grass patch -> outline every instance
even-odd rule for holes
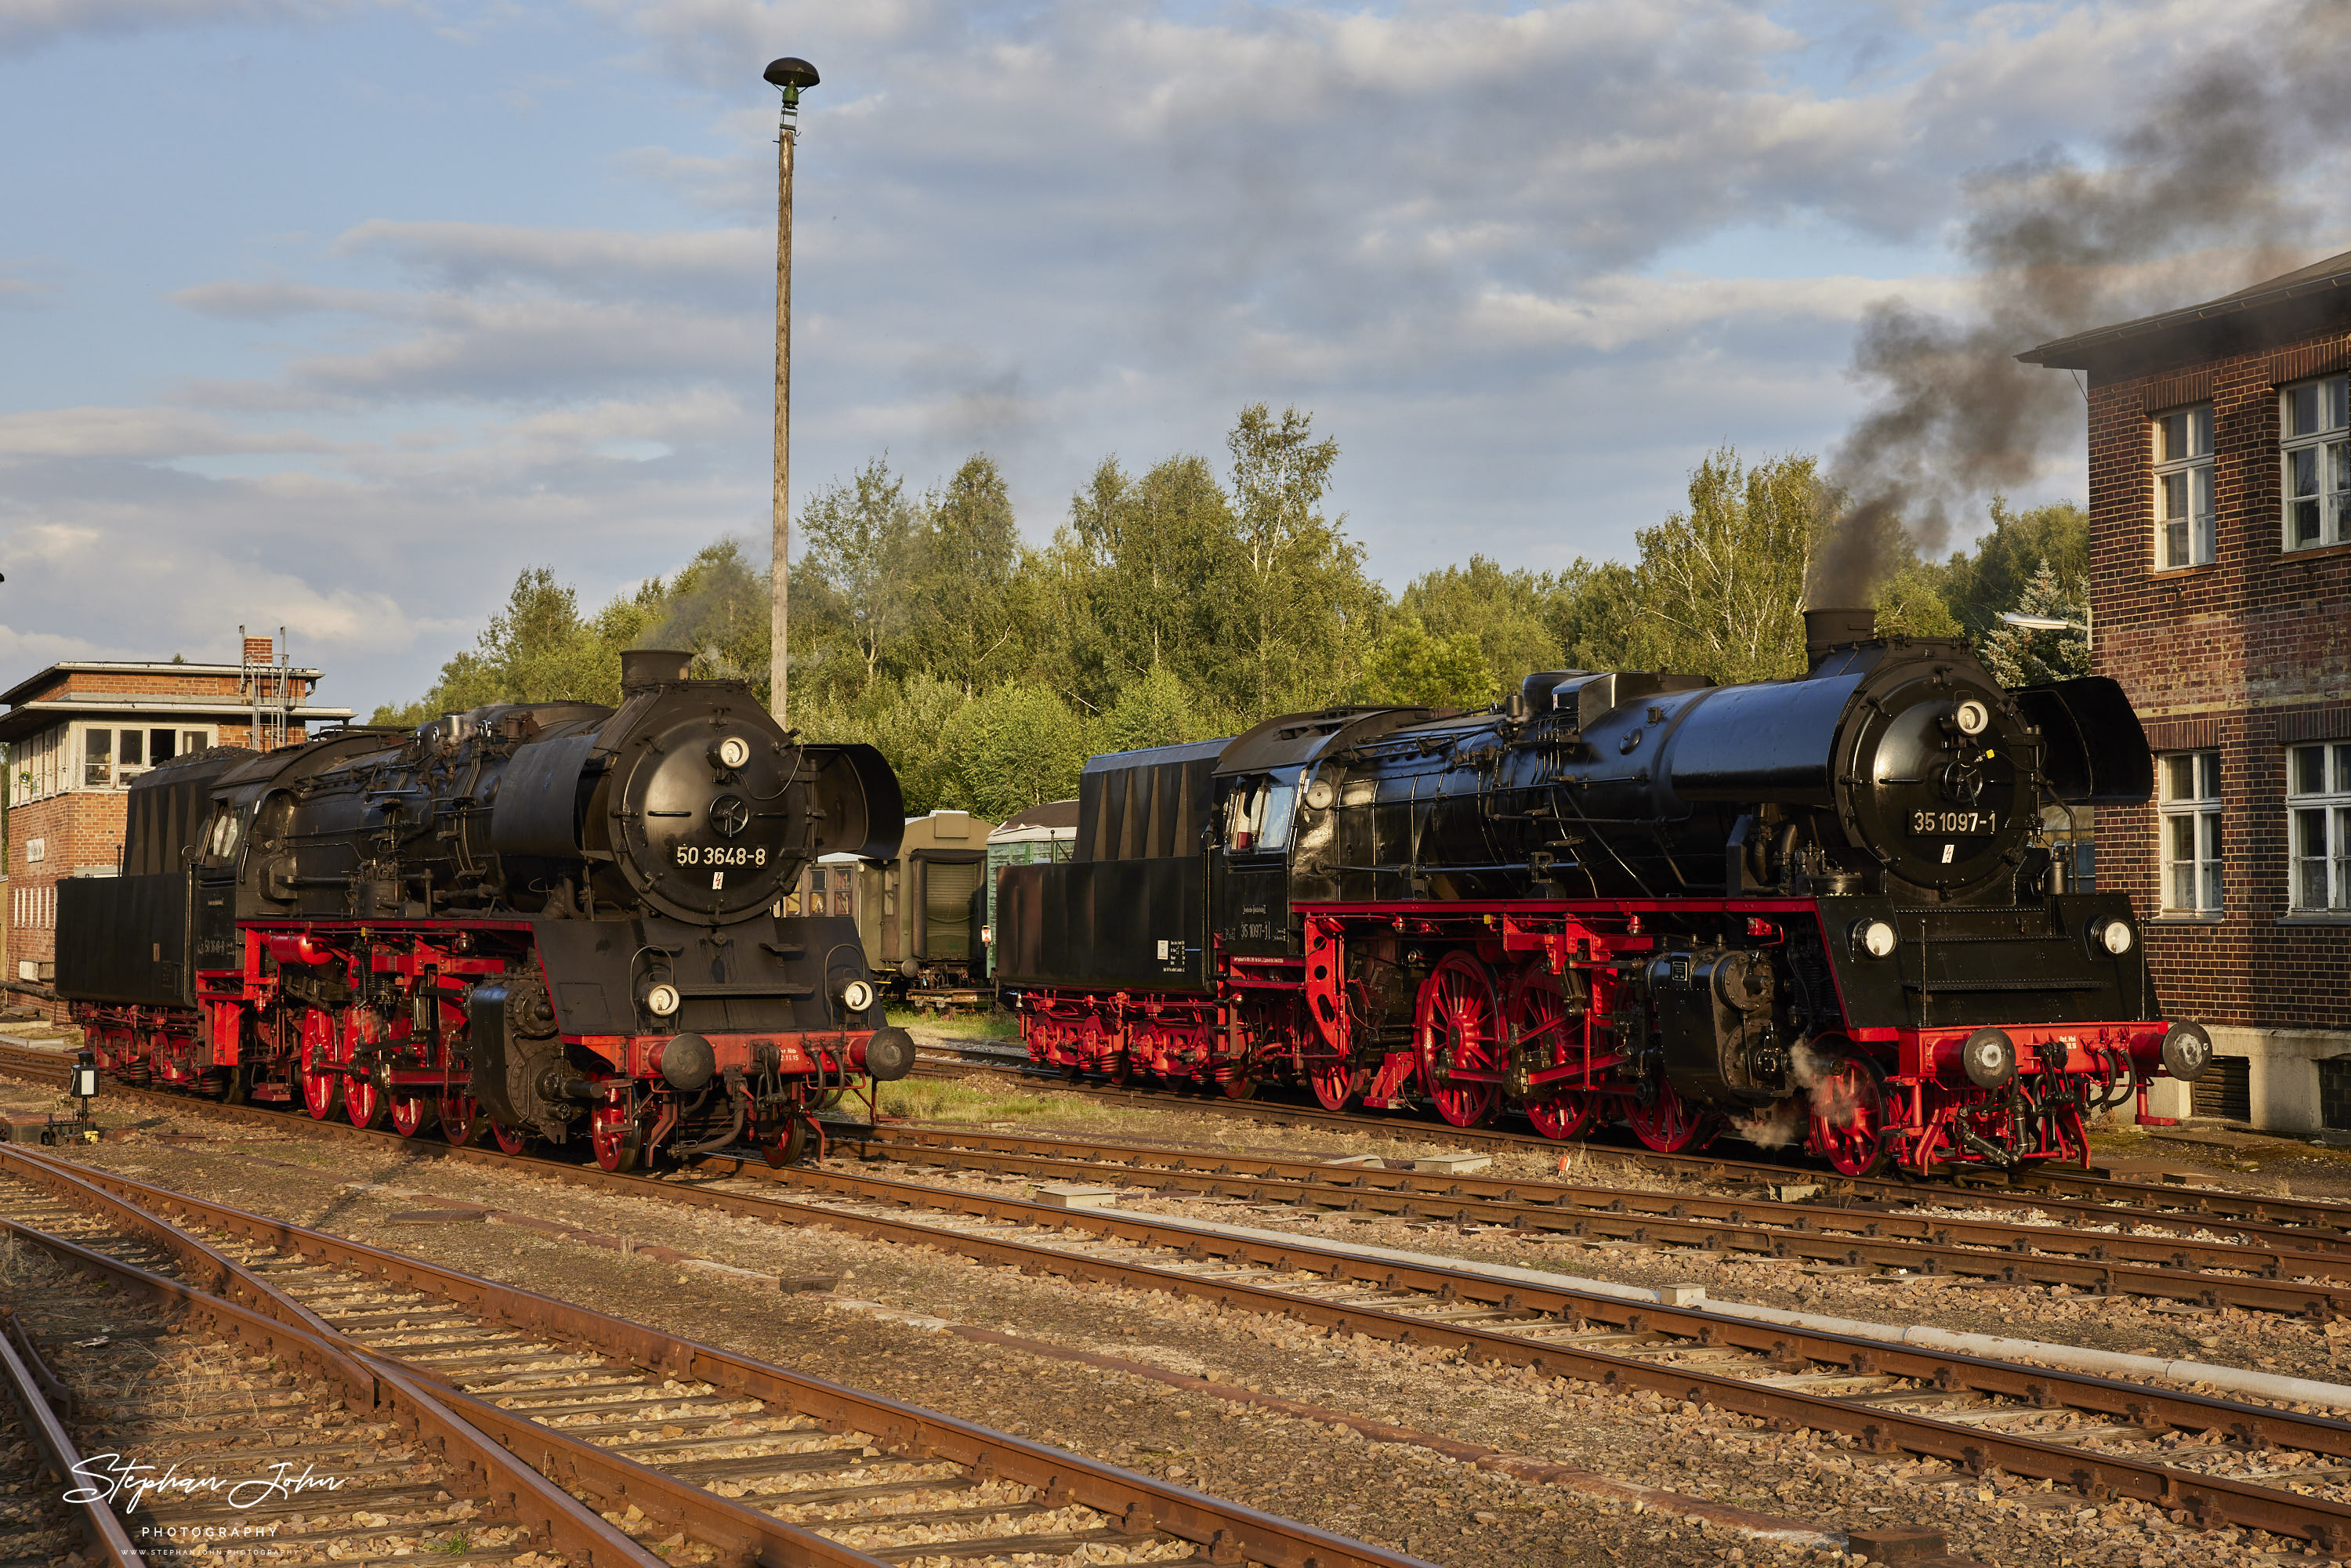
[[[1008,1084],[967,1079],[909,1079],[880,1084],[880,1110],[887,1115],[919,1121],[975,1122],[1008,1119],[1013,1117],[1066,1119],[1089,1117],[1094,1113],[1091,1105],[1030,1092]]]
[[[1017,1040],[1019,1033],[1019,1020],[1013,1014],[993,1008],[984,1012],[966,1012],[942,1017],[893,1005],[887,1011],[888,1022],[904,1027],[919,1027],[942,1033],[972,1039]]]

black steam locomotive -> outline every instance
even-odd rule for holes
[[[219,747],[158,766],[131,787],[123,875],[68,881],[59,891],[57,983],[107,1072],[242,1100],[301,1102],[311,1115],[470,1142],[486,1129],[506,1148],[585,1134],[601,1165],[620,1171],[659,1151],[683,1156],[748,1137],[778,1165],[807,1147],[816,1104],[861,1075],[894,1080],[912,1068],[912,1040],[884,1022],[852,920],[777,913],[803,866],[830,851],[888,858],[904,821],[896,777],[870,747],[802,745],[777,726],[741,682],[688,680],[683,653],[624,654],[622,704],[502,704],[402,731],[350,730],[266,754]]]
[[[2153,766],[2142,729],[2118,686],[2100,677],[2003,691],[1963,643],[1876,637],[1869,612],[1808,612],[1809,671],[1799,679],[1729,686],[1673,674],[1544,671],[1486,713],[1360,707],[1274,718],[1231,740],[1095,758],[1084,772],[1075,860],[1008,869],[998,888],[998,966],[1034,1061],[1065,1069],[1209,1083],[1244,1098],[1266,1077],[1305,1080],[1325,1105],[1389,1107],[1425,1096],[1453,1124],[1478,1124],[1510,1104],[1554,1138],[1620,1119],[1659,1151],[1691,1150],[1729,1124],[1766,1145],[1799,1141],[1845,1173],[2086,1158],[2088,1113],[2132,1100],[2157,1073],[2199,1077],[2211,1049],[2199,1025],[2163,1021],[2126,898],[2053,890],[2043,805],[2144,801]]]

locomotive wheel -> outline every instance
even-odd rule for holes
[[[476,1101],[470,1095],[453,1094],[438,1097],[438,1113],[443,1135],[449,1144],[462,1147],[470,1145],[478,1140],[485,1128],[485,1122]]]
[[[1455,951],[1442,959],[1420,989],[1416,1022],[1420,1074],[1443,1119],[1458,1127],[1474,1127],[1490,1119],[1500,1101],[1499,1082],[1455,1082],[1440,1075],[1440,1058],[1451,1070],[1499,1074],[1503,1066],[1500,1040],[1500,1009],[1488,968],[1471,955]]]
[[[1543,1136],[1560,1141],[1583,1137],[1597,1119],[1599,1098],[1580,1090],[1565,1090],[1543,1101],[1527,1103],[1522,1107],[1531,1123]]]
[[[812,1127],[807,1117],[797,1113],[788,1113],[780,1132],[760,1139],[759,1146],[762,1156],[771,1168],[779,1168],[797,1162],[806,1155]]]
[[[370,1078],[352,1076],[344,1081],[343,1103],[347,1119],[353,1127],[371,1131],[382,1124],[388,1109],[390,1098]]]
[[[434,1100],[423,1095],[390,1097],[389,1115],[392,1127],[403,1137],[415,1137],[431,1129],[436,1115]]]
[[[1564,1065],[1571,1047],[1569,1029],[1583,1015],[1570,1007],[1559,978],[1543,965],[1534,964],[1523,970],[1514,986],[1510,1002],[1510,1022],[1518,1042],[1541,1067]],[[1546,1137],[1562,1140],[1583,1136],[1597,1117],[1598,1098],[1581,1090],[1563,1090],[1544,1100],[1526,1102],[1521,1107],[1532,1124]]]
[[[1712,1140],[1712,1118],[1704,1109],[1686,1103],[1667,1082],[1658,1080],[1656,1098],[1646,1105],[1635,1101],[1625,1120],[1643,1145],[1659,1153],[1677,1154],[1695,1151]]]
[[[1816,1078],[1811,1089],[1811,1134],[1813,1149],[1842,1175],[1856,1177],[1875,1175],[1886,1166],[1893,1149],[1888,1132],[1888,1102],[1883,1073],[1875,1061],[1856,1055],[1844,1055]]]
[[[1318,1103],[1332,1113],[1345,1112],[1360,1098],[1368,1076],[1350,1062],[1318,1062],[1309,1069],[1310,1082]]]
[[[342,1096],[342,1078],[331,1071],[334,1026],[330,1016],[316,1009],[305,1013],[298,1067],[305,1106],[311,1118],[323,1121],[331,1118],[340,1107]]]
[[[1226,1098],[1236,1101],[1248,1101],[1255,1098],[1259,1086],[1259,1080],[1252,1074],[1238,1073],[1221,1081],[1220,1087]]]
[[[606,1103],[596,1107],[590,1113],[590,1137],[598,1166],[615,1174],[632,1171],[638,1163],[642,1143],[642,1130],[633,1113],[628,1107]]]
[[[517,1155],[523,1153],[528,1144],[530,1135],[527,1131],[510,1128],[492,1118],[487,1123],[490,1133],[496,1146],[501,1152],[510,1155]]]

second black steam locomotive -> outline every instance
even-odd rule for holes
[[[1034,1061],[1065,1069],[1209,1083],[1243,1097],[1269,1075],[1304,1080],[1330,1107],[1428,1099],[1454,1124],[1475,1124],[1512,1105],[1555,1138],[1618,1119],[1659,1151],[1694,1149],[1728,1123],[1764,1144],[1799,1141],[1845,1173],[2086,1159],[2088,1114],[2134,1098],[2155,1075],[2197,1078],[2211,1051],[2199,1025],[2163,1019],[2126,898],[2053,889],[2043,804],[2141,802],[2152,788],[2152,757],[2126,698],[2102,677],[2004,691],[1962,642],[1877,637],[1868,612],[1810,612],[1804,676],[1729,687],[1675,674],[1544,671],[1485,713],[1357,707],[1274,718],[1231,740],[1095,758],[1084,774],[1075,860],[1008,869],[998,890],[998,967]]]
[[[156,767],[131,787],[123,875],[68,881],[59,891],[57,984],[106,1071],[246,1100],[298,1102],[312,1115],[468,1142],[486,1131],[505,1146],[585,1136],[601,1165],[620,1171],[657,1152],[684,1155],[747,1138],[780,1164],[809,1145],[816,1104],[856,1078],[902,1078],[914,1063],[911,1040],[885,1024],[852,920],[776,913],[803,866],[831,851],[887,859],[904,821],[896,777],[870,747],[803,745],[778,726],[742,682],[690,680],[684,653],[624,654],[622,704],[501,704],[403,731],[350,730],[266,754],[220,747]]]

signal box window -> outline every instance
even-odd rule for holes
[[[2163,906],[2168,913],[2214,915],[2221,912],[2221,869],[2220,756],[2217,751],[2168,754],[2160,759],[2160,811],[2163,852]]]
[[[84,766],[81,782],[84,788],[108,787],[113,783],[113,731],[102,728],[92,728],[84,732]]]
[[[2351,541],[2351,379],[2340,376],[2286,388],[2281,393],[2283,488],[2284,497],[2283,548],[2289,550]]]
[[[2298,912],[2351,912],[2351,744],[2294,747],[2288,753],[2288,801],[2293,863],[2291,907]]]
[[[2159,569],[2166,570],[2211,564],[2217,553],[2213,493],[2213,413],[2209,403],[2158,415],[2154,422],[2157,557]]]

